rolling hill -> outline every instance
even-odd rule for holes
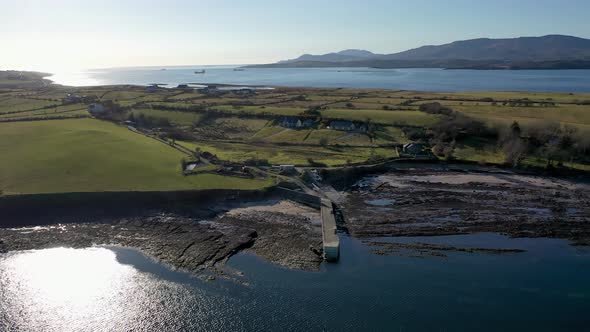
[[[433,46],[424,46],[398,53],[382,55],[363,50],[348,50],[320,55],[314,55],[306,54],[291,60],[281,61],[275,64],[257,65],[250,67],[365,67],[388,68],[441,68],[460,69],[464,68],[475,69],[583,69],[590,68],[590,39],[561,35],[549,35],[541,37],[525,37],[501,39],[484,38],[453,42],[448,44]]]

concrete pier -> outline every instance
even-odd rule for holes
[[[339,256],[339,238],[337,234],[337,230],[335,217],[332,202],[328,199],[321,199],[321,209],[322,231],[323,244],[324,258],[328,261],[337,261]]]

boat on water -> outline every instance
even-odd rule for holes
[[[206,71],[204,70],[198,70],[193,72],[196,74],[205,74]]]
[[[244,71],[244,69],[240,68],[234,68],[233,71]]]

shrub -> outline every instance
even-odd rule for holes
[[[449,115],[453,113],[453,111],[449,108],[444,106],[437,102],[433,102],[435,103],[429,103],[421,104],[419,108],[420,111],[423,112],[431,114],[440,114]]]

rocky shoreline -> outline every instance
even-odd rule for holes
[[[353,236],[360,238],[455,235],[487,232],[498,233],[514,237],[542,237],[567,239],[578,246],[590,243],[590,184],[554,178],[514,174],[509,172],[491,173],[480,173],[439,170],[412,169],[394,171],[364,178],[353,187],[342,204],[342,211],[345,216],[345,226]]]
[[[406,169],[391,171],[377,175],[365,177],[346,190],[326,192],[340,207],[339,227],[369,246],[376,255],[408,255],[445,257],[444,252],[458,252],[496,254],[519,253],[520,249],[504,248],[489,248],[484,244],[468,247],[444,246],[426,243],[423,237],[483,233],[498,233],[512,237],[542,237],[567,239],[574,245],[590,245],[590,184],[560,179],[500,172],[468,172],[428,169]],[[72,215],[65,218],[70,222],[57,224],[58,216],[53,216],[48,226],[0,228],[0,253],[12,251],[64,247],[81,248],[105,245],[131,247],[175,268],[194,273],[224,273],[224,264],[229,257],[241,251],[249,251],[271,262],[287,268],[318,272],[323,261],[320,214],[318,210],[283,198],[268,196],[252,200],[229,200],[197,205],[192,213],[152,210],[146,215],[109,217],[105,219],[71,223]],[[422,237],[418,243],[394,243],[378,240],[392,237]],[[38,217],[31,225],[44,225]]]
[[[258,255],[282,266],[313,271],[319,270],[321,259],[321,231],[317,226],[319,212],[291,201],[265,201],[251,206],[238,208],[239,212],[235,214],[232,209],[211,219],[192,218],[173,214],[158,214],[147,217],[135,217],[87,223],[72,223],[20,228],[0,228],[0,252],[40,249],[59,247],[84,248],[94,246],[119,246],[135,248],[152,257],[177,269],[198,274],[204,271],[222,273],[223,265],[229,257],[243,250],[250,250]],[[257,210],[262,205],[265,209]],[[290,211],[284,207],[291,207]]]
[[[526,252],[522,249],[489,248],[471,247],[462,247],[424,243],[419,242],[415,243],[400,243],[392,242],[372,241],[362,241],[364,243],[372,248],[372,252],[378,255],[400,255],[407,254],[414,257],[423,257],[427,256],[444,257],[448,256],[442,252],[484,253],[485,254],[512,254]]]

